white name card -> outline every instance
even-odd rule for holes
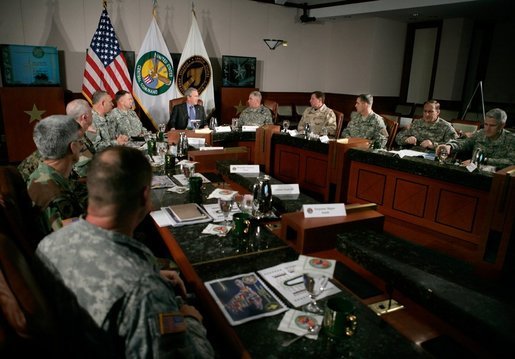
[[[346,216],[345,204],[341,203],[335,204],[315,204],[303,205],[304,218],[328,217],[342,216]]]
[[[231,127],[229,126],[218,126],[220,127],[215,127],[215,132],[231,132]]]
[[[271,184],[272,192],[274,195],[295,194],[300,194],[299,188],[298,184]]]
[[[217,150],[222,150],[225,148],[221,146],[213,146],[211,147],[200,147],[201,152],[202,151]]]
[[[230,173],[258,173],[260,172],[259,165],[231,165],[230,168]]]
[[[319,137],[319,140],[323,143],[328,143],[329,141],[329,137],[326,135]]]
[[[257,130],[258,126],[244,126],[246,125],[242,126],[242,132],[256,132],[256,128]]]

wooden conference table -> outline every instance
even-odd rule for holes
[[[264,222],[259,224],[250,238],[237,238],[231,232],[225,237],[200,234],[207,224],[198,224],[179,227],[163,227],[158,230],[172,257],[179,267],[182,276],[189,290],[195,293],[197,300],[195,304],[204,316],[207,329],[214,346],[220,357],[274,357],[354,357],[365,358],[390,356],[411,357],[431,357],[419,346],[410,342],[397,332],[366,306],[361,303],[357,297],[340,284],[336,275],[334,283],[343,290],[338,295],[347,299],[354,305],[358,321],[358,330],[353,337],[337,340],[331,339],[323,331],[319,335],[318,340],[302,339],[286,348],[281,346],[282,341],[293,338],[293,334],[276,330],[284,314],[259,319],[235,326],[230,325],[204,285],[206,281],[252,272],[297,259],[299,254],[286,244]],[[188,202],[188,195],[169,192],[163,189],[155,189],[152,193],[154,208]],[[300,209],[303,203],[316,203],[315,199],[302,195],[296,199],[279,201],[274,197],[274,206],[293,211]],[[204,185],[203,192],[204,203],[213,202],[206,198],[216,186],[227,185],[215,182]],[[246,176],[239,184],[233,183],[235,187],[244,188],[250,179]],[[237,175],[232,176],[232,180],[238,181]]]

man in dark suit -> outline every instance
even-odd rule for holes
[[[196,128],[190,120],[200,120],[199,128],[207,127],[206,116],[203,106],[198,104],[199,98],[199,94],[197,89],[190,87],[185,92],[186,98],[186,102],[179,105],[174,106],[168,123],[166,127],[166,131],[174,129]]]

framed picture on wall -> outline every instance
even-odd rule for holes
[[[222,87],[255,87],[256,71],[256,58],[254,57],[233,56],[223,55],[222,58]]]

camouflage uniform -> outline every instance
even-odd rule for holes
[[[105,230],[81,219],[42,239],[36,253],[49,268],[54,270],[63,280],[66,285],[77,297],[78,302],[92,317],[99,327],[111,336],[119,351],[118,357],[133,358],[156,358],[160,357],[181,358],[205,358],[214,356],[212,347],[206,337],[206,331],[203,325],[194,318],[181,316],[172,284],[162,278],[156,265],[156,261],[150,250],[139,241],[114,231]]]
[[[415,120],[410,127],[403,131],[399,132],[395,139],[398,145],[405,145],[405,140],[411,136],[415,136],[417,140],[417,144],[419,144],[425,140],[429,140],[433,143],[433,147],[436,148],[440,144],[445,143],[453,139],[459,138],[457,132],[451,124],[441,118],[439,118],[433,123],[428,123],[422,119]]]
[[[115,129],[112,122],[110,122],[107,118],[100,115],[94,110],[92,111],[93,123],[96,130],[96,135],[93,141],[94,146],[96,151],[100,151],[107,147],[109,147],[116,144],[115,137]]]
[[[26,158],[19,164],[17,168],[25,182],[28,182],[31,174],[37,169],[39,165],[42,161],[42,157],[39,151],[36,150]],[[81,155],[78,162],[74,165],[72,173],[70,176],[76,179],[86,176],[89,164],[92,156],[83,156]],[[86,143],[84,144],[89,148]]]
[[[449,141],[447,144],[451,146],[453,152],[472,152],[477,148],[481,148],[487,160],[486,164],[499,168],[503,168],[511,165],[515,165],[515,134],[503,129],[497,139],[490,139],[485,136],[484,130],[480,130],[476,132],[469,138],[453,140]]]
[[[130,109],[126,111],[116,108],[109,112],[106,116],[107,120],[114,126],[115,130],[115,134],[114,138],[120,135],[126,135],[130,137],[140,136],[143,130],[143,126],[135,111]]]
[[[297,127],[300,132],[304,132],[304,124],[309,122],[310,126],[311,133],[315,134],[320,135],[322,128],[324,127],[328,130],[328,135],[335,136],[336,130],[336,116],[334,112],[324,104],[317,110],[312,107],[306,108],[299,123]]]
[[[27,157],[18,165],[17,169],[21,175],[25,182],[28,182],[30,175],[37,169],[39,165],[42,161],[42,157],[39,151],[37,150],[36,150]]]
[[[373,143],[374,148],[385,148],[388,138],[388,134],[383,118],[372,111],[365,119],[359,113],[355,113],[352,117],[346,128],[342,132],[342,138],[352,137],[365,138],[371,140]]]
[[[28,185],[28,191],[29,195],[36,207],[40,208],[40,222],[45,234],[60,229],[63,225],[62,220],[70,218],[77,217],[84,213],[84,203],[82,203],[74,190],[75,186],[73,182],[65,178],[53,168],[49,166],[45,163],[41,162],[36,170],[30,175]]]
[[[267,124],[271,124],[273,123],[271,111],[266,107],[261,105],[257,108],[252,108],[248,107],[242,111],[239,117],[239,124],[240,128],[243,126],[261,126]]]

